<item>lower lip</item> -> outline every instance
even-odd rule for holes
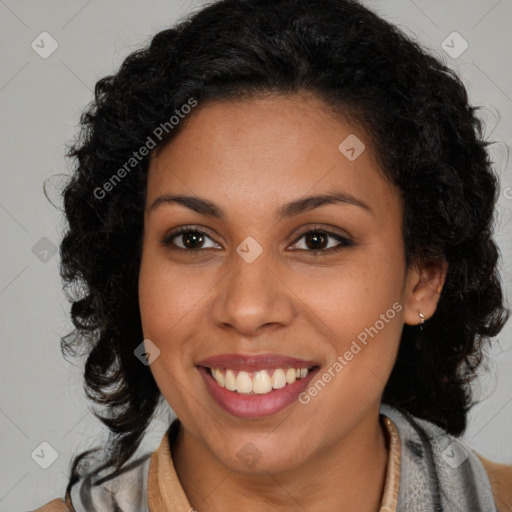
[[[278,413],[297,400],[300,393],[304,391],[315,374],[319,371],[318,367],[308,372],[307,376],[299,379],[292,383],[280,389],[274,390],[266,394],[260,394],[251,395],[239,393],[235,391],[230,391],[220,386],[211,375],[210,370],[200,365],[198,368],[205,382],[207,388],[211,395],[222,408],[231,414],[236,417],[253,419],[267,416]]]

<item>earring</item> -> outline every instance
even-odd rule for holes
[[[421,319],[421,323],[419,326],[419,331],[416,338],[414,346],[414,348],[416,351],[420,350],[421,346],[422,337],[423,325],[425,320],[425,316],[420,312],[418,312],[419,315]]]
[[[423,325],[425,321],[425,315],[424,317],[423,313],[420,312],[418,313],[421,319],[420,330],[421,332],[423,329]]]

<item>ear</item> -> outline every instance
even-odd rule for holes
[[[435,312],[445,280],[448,268],[448,264],[445,260],[438,262],[431,262],[412,265],[407,272],[405,295],[404,320],[406,324],[413,325],[422,324],[422,319],[418,313],[423,313],[425,320],[430,318]]]

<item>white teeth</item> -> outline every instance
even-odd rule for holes
[[[271,379],[266,370],[264,370],[255,372],[252,381],[252,392],[259,394],[264,394],[270,392],[272,389],[272,383]]]
[[[236,388],[239,393],[249,393],[253,391],[253,387],[251,378],[248,373],[244,371],[240,371],[236,379]]]
[[[308,368],[294,368],[267,370],[265,369],[253,372],[239,371],[229,369],[223,370],[216,368],[211,368],[210,372],[215,381],[222,387],[225,387],[227,390],[245,394],[266,394],[270,392],[274,389],[280,389],[308,375]],[[271,377],[268,373],[272,373]]]
[[[234,372],[231,370],[227,370],[225,376],[225,388],[231,391],[236,391],[237,389],[236,378]],[[215,374],[214,377],[215,379]]]
[[[220,369],[213,369],[212,372],[213,377],[214,377],[217,382],[221,387],[225,387],[225,379]]]
[[[277,369],[273,371],[272,380],[272,385],[273,389],[278,389],[283,388],[286,384],[286,378],[285,373],[283,369]]]
[[[296,370],[291,368],[287,370],[286,375],[286,381],[288,384],[292,384],[296,379]]]

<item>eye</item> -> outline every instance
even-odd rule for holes
[[[209,239],[213,241],[209,235],[205,232],[196,228],[189,226],[184,226],[167,235],[161,243],[165,246],[175,246],[172,248],[176,248],[188,251],[188,252],[197,251],[200,249],[209,248],[214,248],[212,247],[204,247],[205,239]],[[172,241],[176,238],[176,241],[181,241],[181,245]]]
[[[301,234],[294,244],[303,239],[304,239],[303,248],[298,248],[301,250],[312,253],[314,255],[319,255],[337,252],[345,247],[354,246],[353,242],[347,238],[339,234],[335,233],[319,228],[313,228]],[[332,239],[339,244],[329,244],[329,239]]]
[[[295,240],[294,245],[304,239],[303,248],[293,249],[293,251],[299,250],[310,253],[314,256],[336,252],[346,247],[355,245],[351,240],[339,234],[320,228],[310,229],[304,232]],[[198,252],[202,249],[214,248],[218,246],[206,232],[191,226],[183,226],[169,234],[163,239],[162,243],[164,246],[186,251],[190,253]],[[204,244],[208,239],[215,245],[208,247]],[[338,243],[329,244],[329,239],[333,240]]]

